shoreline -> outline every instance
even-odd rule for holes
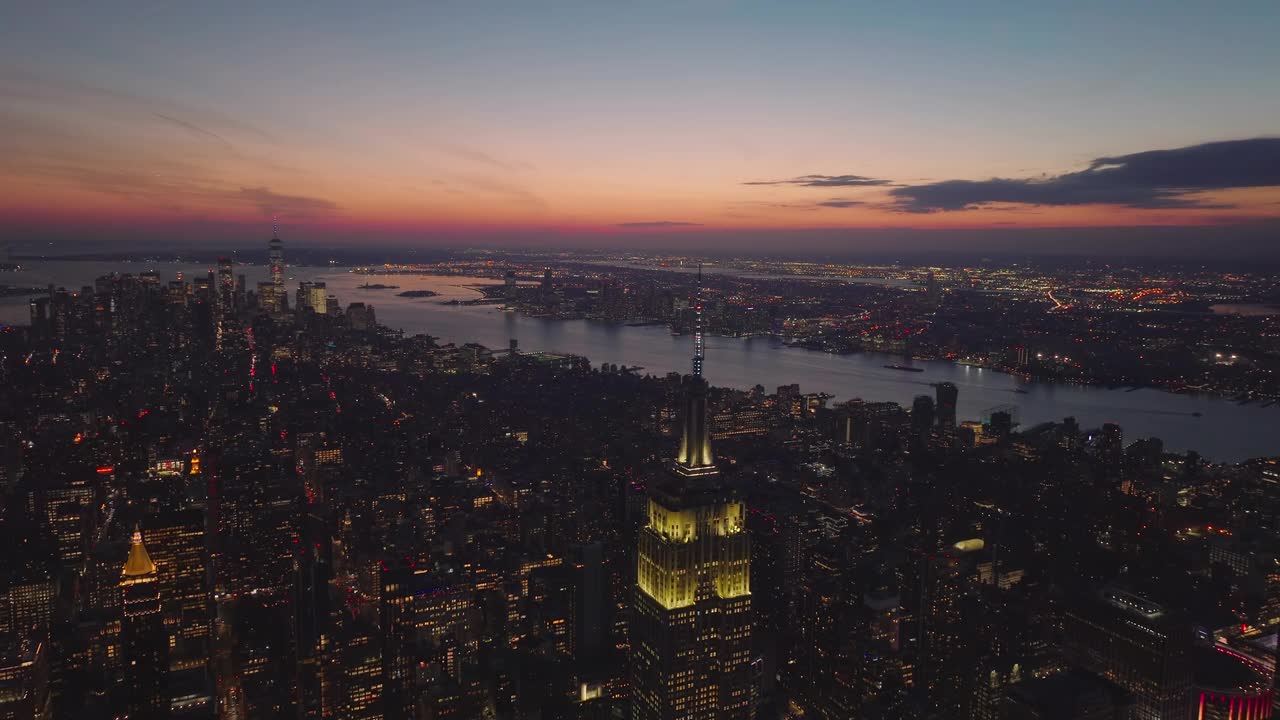
[[[1242,393],[1237,391],[1219,392],[1188,388],[1169,388],[1154,384],[1115,383],[1099,380],[1053,378],[1029,373],[1022,373],[995,366],[930,357],[912,357],[911,361],[946,363],[958,367],[969,367],[1015,377],[1027,383],[1049,386],[1075,386],[1129,392],[1146,389],[1173,395],[1193,396],[1230,401],[1242,401]],[[902,355],[878,350],[832,351],[790,342],[775,333],[762,333],[735,335],[708,331],[707,336],[740,340],[767,339],[776,341],[781,349],[797,349],[820,354],[842,356],[861,355],[882,356],[888,362],[902,362]],[[622,322],[588,316],[564,317],[528,313],[509,305],[500,305],[499,310],[518,314],[528,318],[556,322],[586,321],[606,325],[636,328],[670,326],[670,322],[657,320]],[[1263,407],[1280,407],[1280,397],[1256,396],[1234,404],[1242,406],[1259,404]],[[673,335],[683,334],[672,331]]]

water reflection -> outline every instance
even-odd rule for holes
[[[785,347],[771,338],[736,338],[708,337],[706,375],[713,384],[747,389],[759,383],[771,391],[781,384],[799,383],[803,392],[827,392],[839,399],[891,400],[908,406],[915,395],[933,393],[931,384],[949,380],[960,388],[958,417],[975,420],[994,408],[1011,406],[1025,427],[1074,415],[1084,428],[1095,428],[1106,422],[1119,422],[1127,438],[1160,436],[1170,450],[1194,449],[1215,460],[1238,460],[1280,452],[1274,423],[1280,422],[1280,406],[1239,405],[1225,399],[1173,394],[1147,389],[1135,390],[1027,382],[1001,373],[944,362],[913,361],[924,373],[903,372],[882,367],[900,359],[872,353],[842,356]],[[354,300],[373,304],[380,323],[412,333],[427,333],[449,343],[477,342],[500,351],[516,338],[521,350],[571,353],[588,356],[593,362],[643,367],[646,373],[689,372],[691,351],[690,337],[672,336],[665,326],[630,326],[584,321],[553,321],[504,312],[493,306],[445,305],[446,301],[475,299],[480,294],[470,286],[499,283],[495,279],[406,275],[385,282],[400,289],[374,290],[357,288],[365,278],[332,269],[292,268],[291,285],[302,279],[322,279],[345,306]],[[1,283],[40,286],[52,281],[75,289],[113,268],[136,273],[148,266],[94,263],[39,263],[20,273],[7,274]],[[9,298],[0,303],[0,322],[26,323],[26,298]],[[206,267],[159,266],[164,282],[182,268],[188,280]],[[424,299],[400,298],[396,293],[416,289],[437,291],[439,297]],[[265,268],[245,267],[248,288],[265,278]]]

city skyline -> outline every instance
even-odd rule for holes
[[[1280,218],[1280,102],[1272,72],[1280,55],[1268,38],[1280,22],[1280,11],[1263,3],[1244,3],[1233,12],[1181,5],[1156,18],[1137,5],[1061,9],[928,6],[911,15],[835,4],[655,3],[628,9],[577,5],[399,6],[372,13],[336,6],[215,11],[186,8],[34,8],[10,25],[0,52],[1,142],[11,160],[0,173],[2,241],[21,249],[73,243],[250,244],[275,216],[299,245],[498,245],[860,250],[952,248],[1054,252],[1270,254]]]
[[[0,720],[1280,720],[1280,117],[1280,6],[1273,2],[853,3],[830,0],[658,0],[636,4],[508,0],[187,4],[132,0],[117,4],[35,3],[0,18],[0,541]]]
[[[0,532],[16,549],[0,567],[0,714],[28,719],[238,720],[242,718],[676,720],[848,718],[950,720],[1269,718],[1275,709],[1275,639],[1280,626],[1279,460],[1274,451],[1276,321],[1274,291],[1270,274],[1187,268],[1147,274],[1124,265],[1048,270],[1018,264],[952,268],[737,260],[739,274],[584,262],[579,254],[458,253],[434,263],[287,278],[290,254],[282,238],[271,238],[265,267],[220,258],[215,268],[105,260],[11,263],[30,322],[0,328]],[[608,342],[587,354],[543,349],[521,329],[523,315],[564,339],[589,324],[607,328]],[[740,346],[754,342],[754,383],[709,384]],[[848,354],[875,361],[843,376],[796,372]],[[87,270],[92,283],[33,283],[32,272]],[[873,368],[899,377],[910,401],[885,396]],[[463,319],[466,342],[437,336],[446,313]],[[1039,393],[1057,404],[1044,422],[1022,415]],[[398,328],[402,298],[433,332]],[[968,376],[1004,376],[1003,391],[991,396]],[[771,378],[768,365],[784,354],[808,358]],[[663,371],[661,343],[681,356],[676,370]],[[1223,452],[1256,425],[1260,443]],[[618,342],[634,332],[658,354]],[[484,334],[485,316],[502,329],[501,343]],[[1100,418],[1071,387],[1087,386]]]

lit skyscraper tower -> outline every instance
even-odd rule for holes
[[[218,257],[218,280],[217,289],[218,301],[223,312],[228,313],[234,308],[236,287],[233,261],[228,257]]]
[[[283,244],[278,235],[278,226],[273,222],[273,236],[269,244],[269,259],[271,279],[271,283],[274,289],[273,298],[275,305],[272,309],[276,311],[283,311],[287,294],[284,283],[284,267]]]
[[[273,223],[273,236],[269,244],[269,254],[270,268],[272,283],[278,288],[283,289],[284,285],[283,269],[284,265],[283,254],[283,245],[282,241],[278,236],[278,225]]]
[[[694,378],[701,378],[704,358],[703,317],[702,282],[702,267],[699,263],[697,279],[697,288],[694,305],[695,315],[693,372]]]
[[[724,720],[754,717],[755,695],[750,672],[751,640],[750,549],[743,504],[722,485],[711,451],[706,411],[706,383],[702,376],[701,322],[699,313],[695,336],[694,374],[687,382],[682,436],[679,451],[664,482],[657,482],[648,503],[648,522],[639,535],[637,578],[631,634],[630,663],[633,720]]]
[[[157,569],[144,546],[140,531],[135,530],[128,558],[123,568],[119,584],[122,593],[121,654],[124,668],[123,715],[131,720],[167,717],[169,701],[165,690],[165,683],[168,670],[168,636],[164,627]]]

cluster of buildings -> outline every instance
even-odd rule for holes
[[[1280,403],[1280,315],[1274,304],[1278,289],[1271,275],[1190,268],[1169,269],[992,264],[973,267],[868,267],[855,264],[733,261],[727,271],[709,276],[704,318],[708,332],[737,337],[769,335],[796,346],[833,353],[880,352],[913,358],[943,359],[1044,380],[1119,386],[1152,386],[1176,392],[1206,392],[1262,404]],[[416,266],[419,271],[468,274],[506,278],[491,294],[522,313],[561,319],[589,318],[613,322],[668,324],[676,333],[688,332],[694,322],[689,304],[693,275],[673,271],[674,258],[638,266],[635,257],[590,262],[559,256],[497,260],[490,254],[482,261],[447,260]]]
[[[1153,438],[1126,441],[1120,427],[1084,428],[1071,419],[1023,429],[1009,411],[973,420],[956,416],[960,388],[944,382],[906,406],[861,400],[838,403],[793,385],[742,392],[707,386],[702,338],[711,314],[698,282],[682,299],[693,352],[691,374],[652,377],[570,356],[448,345],[383,329],[368,306],[339,307],[322,286],[303,284],[288,302],[280,242],[271,240],[272,278],[249,291],[227,265],[191,283],[146,276],[110,276],[77,293],[55,292],[33,303],[33,326],[0,333],[0,536],[12,551],[0,557],[0,718],[684,719],[844,719],[1263,720],[1275,713],[1276,640],[1280,614],[1280,458],[1225,465],[1167,452]],[[554,280],[502,288],[516,294],[561,292]]]

